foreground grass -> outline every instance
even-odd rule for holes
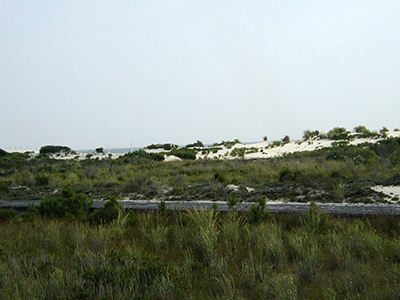
[[[338,219],[325,216],[313,207],[303,216],[284,215],[271,217],[253,224],[248,215],[240,215],[235,212],[219,215],[212,211],[177,212],[168,214],[142,213],[133,218],[122,214],[112,224],[92,225],[82,221],[69,222],[59,219],[35,218],[29,221],[14,220],[0,223],[0,299],[398,299],[400,295],[400,231],[399,220],[391,217],[379,217],[360,219]]]

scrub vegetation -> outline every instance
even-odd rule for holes
[[[32,158],[29,154],[1,152],[0,160],[0,198],[6,200],[41,199],[59,197],[62,190],[68,186],[72,191],[81,193],[93,199],[107,199],[111,197],[136,199],[191,200],[226,200],[233,191],[225,187],[232,184],[239,186],[237,193],[238,201],[255,201],[259,197],[265,197],[269,200],[280,200],[292,202],[306,202],[310,201],[363,203],[381,202],[386,203],[388,199],[381,193],[373,191],[370,187],[376,185],[393,185],[400,184],[400,138],[387,138],[375,143],[352,145],[340,139],[331,147],[308,152],[298,152],[268,159],[241,159],[245,153],[255,153],[257,148],[233,148],[232,153],[236,160],[196,159],[197,150],[192,147],[177,148],[171,146],[170,154],[180,157],[183,161],[165,162],[162,153],[150,153],[143,150],[135,151],[117,159],[105,158],[101,160],[88,159],[84,160],[55,160],[43,154]],[[333,129],[332,139],[336,135],[349,134],[340,129]],[[315,136],[316,132],[307,132],[304,137]],[[357,130],[364,132],[362,128]],[[394,197],[393,201],[399,200]]]

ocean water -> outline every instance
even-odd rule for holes
[[[103,152],[106,154],[111,153],[111,154],[120,153],[127,153],[131,151],[131,150],[130,146],[129,148],[103,148]],[[95,151],[95,149],[82,149],[80,150],[75,150],[75,152],[80,153],[94,153]],[[135,151],[142,149],[142,148],[137,147],[133,147],[132,150]]]

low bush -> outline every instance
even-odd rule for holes
[[[178,149],[174,149],[169,152],[169,154],[176,156],[182,159],[184,159],[195,160],[196,158],[197,151],[196,151],[193,149],[184,148],[180,148]]]
[[[248,214],[248,219],[250,224],[258,224],[264,221],[269,220],[273,217],[272,216],[270,212],[266,210],[265,209],[265,197],[264,200],[258,200],[258,205],[251,205]]]
[[[226,182],[226,178],[225,178],[224,174],[219,171],[215,171],[217,172],[214,172],[213,177],[213,182],[224,183]]]
[[[130,152],[126,154],[121,158],[141,158],[149,160],[158,161],[163,161],[164,159],[164,155],[160,153],[149,153],[143,150],[140,150],[136,151]]]
[[[45,175],[39,174],[37,176],[36,174],[35,181],[35,185],[40,186],[47,186],[49,183],[49,177]]]
[[[317,205],[313,202],[311,202],[310,205],[309,209],[303,215],[301,219],[301,222],[304,228],[308,231],[314,234],[320,234],[328,230],[328,215],[325,213],[320,211]]]
[[[295,170],[285,167],[279,171],[279,181],[282,182],[289,182],[296,181],[299,177],[301,175],[301,171],[299,170]]]
[[[120,191],[125,194],[134,193],[138,193],[150,197],[157,195],[158,191],[158,186],[156,182],[147,174],[141,174],[135,176],[127,181],[126,181],[124,185],[120,186]]]
[[[214,143],[213,146],[224,146],[229,149],[236,144],[240,144],[241,143],[239,139],[235,139],[232,141],[223,141],[220,143]]]
[[[195,143],[186,145],[185,147],[187,148],[194,147],[204,147],[204,145],[201,141],[197,140]]]
[[[61,192],[61,196],[57,198],[49,198],[41,200],[39,206],[38,212],[42,215],[48,217],[63,217],[69,214],[78,217],[84,216],[87,212],[93,201],[83,194],[73,192],[70,186],[65,186]]]
[[[347,128],[341,127],[335,127],[327,133],[327,138],[331,140],[346,140],[350,138],[350,132],[345,129]]]
[[[290,139],[288,135],[285,135],[282,139],[282,143],[289,143],[290,141]]]
[[[303,134],[303,140],[306,141],[311,139],[314,138],[318,137],[320,133],[318,130],[313,131],[309,130],[305,130]]]
[[[12,181],[0,181],[0,193],[8,193],[10,190],[10,186],[11,188]]]
[[[95,149],[96,153],[100,154],[104,154],[104,151],[103,147],[99,147]]]
[[[0,157],[8,155],[8,152],[4,151],[6,150],[0,149]]]
[[[241,157],[243,158],[246,152],[246,148],[236,148],[232,150],[231,155],[234,157],[239,156],[237,157]]]
[[[228,198],[227,203],[228,206],[230,210],[235,210],[235,207],[236,205],[239,201],[237,197],[236,193],[231,193]]]
[[[354,128],[354,132],[355,132],[357,137],[360,138],[371,138],[378,137],[381,135],[376,132],[373,132],[369,130],[364,126],[360,125],[361,126],[357,126]],[[387,131],[381,131],[381,134],[383,134]]]
[[[113,196],[104,204],[104,208],[102,209],[95,210],[89,215],[88,219],[91,223],[100,224],[104,224],[109,223],[117,219],[120,214],[122,213],[123,209],[122,205],[118,202],[115,196]]]
[[[0,222],[4,221],[9,220],[17,216],[17,215],[14,211],[6,209],[4,209],[0,208]]]
[[[367,148],[362,147],[364,146],[356,145],[339,144],[331,148],[328,148],[321,150],[326,153],[326,159],[331,160],[343,160],[349,158],[353,159],[354,163],[359,164],[370,164],[377,163],[380,158],[378,154],[373,150],[374,146],[370,146]]]
[[[62,152],[66,153],[70,153],[72,152],[71,148],[70,148],[66,146],[60,146],[48,145],[40,148],[40,154],[54,154]]]
[[[168,143],[164,144],[152,144],[148,146],[145,147],[145,149],[163,149],[167,151],[178,148],[178,146],[174,144]]]

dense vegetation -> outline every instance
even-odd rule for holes
[[[49,145],[41,147],[40,152],[42,154],[54,154],[62,152],[67,153],[73,152],[72,151],[69,147],[65,146],[60,146]]]
[[[0,299],[222,299],[398,299],[400,295],[400,220],[391,216],[356,219],[333,218],[320,213],[314,205],[303,216],[291,215],[265,215],[261,218],[254,218],[254,212],[240,215],[234,211],[224,214],[211,211],[136,213],[125,214],[109,208],[100,211],[105,219],[99,224],[83,219],[71,221],[66,219],[9,216],[7,221],[0,222]]]
[[[168,151],[178,148],[178,145],[166,143],[167,144],[152,144],[144,148],[152,150],[153,149],[162,149]]]
[[[230,183],[240,187],[236,193],[239,200],[254,201],[261,196],[266,196],[269,200],[282,199],[287,201],[356,202],[385,202],[385,196],[368,188],[378,184],[399,184],[400,164],[400,138],[383,139],[375,144],[350,145],[345,141],[338,141],[335,146],[310,152],[299,152],[272,159],[248,160],[241,159],[231,160],[194,160],[197,151],[192,148],[174,148],[169,152],[183,159],[183,161],[165,163],[163,154],[151,153],[141,150],[133,152],[114,160],[107,158],[100,160],[55,160],[42,155],[32,158],[29,154],[13,153],[4,153],[0,158],[0,199],[40,199],[58,196],[64,187],[69,186],[76,192],[81,192],[95,199],[106,199],[113,195],[119,198],[128,197],[132,199],[150,199],[154,197],[167,200],[172,199],[196,200],[200,199],[215,200],[226,200],[233,191],[226,188]],[[236,148],[231,152],[239,158],[244,156],[244,148]],[[250,153],[253,149],[245,149]],[[247,188],[254,189],[250,193]]]

